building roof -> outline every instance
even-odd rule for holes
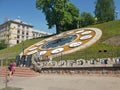
[[[33,26],[27,23],[22,21],[23,20],[20,20],[19,16],[18,18],[14,20],[10,20],[8,19],[2,24],[0,24],[0,26],[3,26],[7,24],[12,23],[23,25],[28,26],[32,28],[33,28]],[[53,33],[49,33],[39,30],[37,30],[33,29],[32,32],[35,33],[40,33],[48,35],[51,35]]]
[[[31,27],[33,27],[33,26],[24,22],[19,19],[14,19],[16,20],[8,20],[2,24],[0,26],[10,23],[14,23],[23,25]]]
[[[50,35],[52,34],[42,31],[38,30],[36,30],[34,29],[32,32],[45,34]]]

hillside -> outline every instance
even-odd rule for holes
[[[100,40],[95,44],[90,47],[85,49],[81,51],[76,52],[62,57],[64,58],[62,59],[69,60],[73,59],[75,60],[81,58],[89,59],[92,58],[100,58],[115,57],[119,57],[120,55],[120,43],[119,45],[120,41],[120,20],[116,21],[113,21],[105,23],[94,25],[89,26],[87,27],[92,27],[101,29],[103,33],[103,34]]]
[[[113,21],[105,23],[94,25],[89,26],[87,27],[100,28],[102,30],[103,34],[100,40],[95,44],[90,47],[85,49],[81,51],[78,51],[74,53],[60,57],[61,58],[55,58],[55,60],[59,60],[62,59],[67,60],[71,60],[75,59],[74,60],[82,58],[88,59],[93,58],[101,58],[112,57],[116,57],[120,56],[120,51],[119,53],[120,49],[120,20],[116,21]],[[7,49],[0,50],[0,58],[5,58],[3,57],[8,56],[10,58],[15,58],[15,56],[19,54],[22,50],[22,44],[19,44],[15,46]],[[25,45],[26,48],[31,45],[43,39],[44,38],[40,38],[38,39],[34,39],[25,41],[24,45]]]
[[[0,58],[4,59],[8,57],[9,58],[16,58],[14,57],[22,52],[22,43],[19,44],[12,47],[1,50],[0,51]],[[24,47],[26,48],[35,43],[43,39],[44,38],[39,38],[35,39],[27,40],[24,42]]]

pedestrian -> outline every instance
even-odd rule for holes
[[[8,67],[9,71],[9,78],[12,78],[13,73],[14,75],[15,69],[15,63],[13,62],[11,62]]]

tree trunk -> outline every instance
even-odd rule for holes
[[[60,32],[60,26],[58,25],[56,25],[56,34],[59,34]]]

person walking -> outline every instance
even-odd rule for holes
[[[15,69],[15,63],[13,62],[12,61],[9,65],[9,69],[8,67],[9,71],[9,77],[11,80],[13,73],[14,75]]]

